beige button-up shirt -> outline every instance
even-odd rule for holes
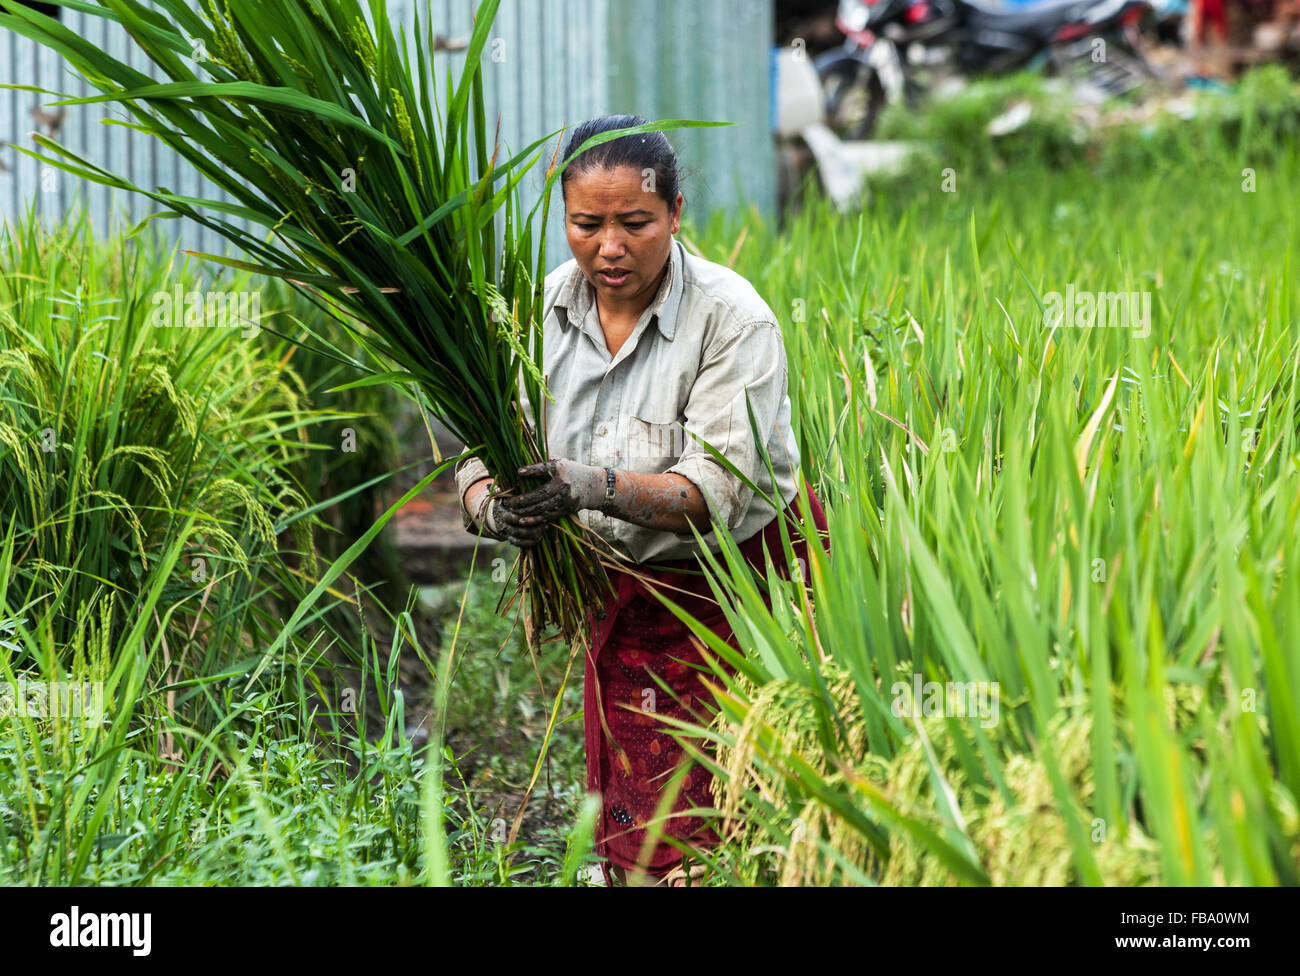
[[[771,477],[757,450],[746,407],[746,392],[775,474],[776,494],[786,503],[795,496],[800,457],[790,425],[787,364],[781,332],[773,312],[747,280],[729,268],[689,254],[678,240],[672,242],[669,268],[655,297],[615,356],[610,353],[598,317],[594,290],[572,258],[546,276],[543,311],[543,372],[555,401],[544,404],[549,456],[636,472],[681,474],[695,484],[705,498],[712,519],[726,525],[739,543],[767,526],[777,512],[712,457],[699,440],[709,443],[768,496],[774,494]],[[641,563],[685,558],[699,551],[693,535],[651,529],[585,509],[576,516],[629,559]],[[492,473],[473,455],[455,467],[463,520],[468,531],[477,532],[465,507],[465,493],[472,484]],[[720,548],[712,528],[702,538],[714,553]],[[526,418],[532,416],[521,378],[520,389]]]

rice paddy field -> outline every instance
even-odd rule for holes
[[[716,733],[727,784],[720,805],[743,821],[732,862],[743,877],[806,884],[1295,884],[1298,862],[1300,591],[1294,569],[1300,556],[1300,416],[1295,145],[1271,118],[1235,146],[1182,131],[1175,149],[1135,166],[1155,132],[1099,149],[1090,166],[1031,171],[990,165],[947,194],[937,164],[929,187],[877,198],[874,213],[842,220],[809,211],[778,236],[754,224],[730,241],[711,234],[704,251],[751,276],[785,318],[791,393],[808,477],[829,502],[832,555],[809,566],[815,615],[795,596],[765,615],[749,586],[735,588],[745,681],[729,691]],[[1087,314],[1078,295],[1132,295],[1131,316]],[[776,848],[770,860],[743,853]]]
[[[712,855],[705,885],[1291,885],[1300,881],[1300,412],[1300,97],[1284,75],[1264,71],[1186,120],[1123,127],[1082,138],[1022,82],[983,87],[923,119],[886,120],[932,147],[901,176],[875,183],[861,212],[838,213],[815,194],[781,225],[737,213],[682,227],[686,246],[749,277],[781,320],[804,475],[827,507],[830,555],[813,545],[800,582],[739,573],[734,544],[716,561],[717,586],[745,654],[698,634],[738,669],[717,683],[718,719],[686,741],[710,741],[724,845]],[[403,463],[392,444],[389,395],[376,385],[343,391],[339,365],[270,333],[152,328],[150,295],[200,272],[144,236],[97,243],[75,219],[50,235],[26,225],[0,239],[0,669],[8,685],[99,687],[98,721],[66,721],[55,708],[0,718],[0,884],[586,885],[595,807],[584,795],[580,679],[560,642],[530,659],[520,628],[495,612],[505,581],[485,558],[431,602],[393,582],[365,492],[388,492]],[[266,288],[275,331],[295,335],[321,313],[290,292],[223,268],[226,289]],[[1034,122],[997,143],[979,134],[1015,98],[1039,98]],[[502,828],[536,771],[530,818],[514,844]],[[298,614],[331,561],[365,553]],[[338,451],[346,427],[363,450]]]

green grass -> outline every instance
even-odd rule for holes
[[[776,612],[766,613],[753,586],[736,585],[734,626],[748,652],[715,728],[730,806],[746,823],[718,864],[731,879],[756,883],[1033,883],[1292,884],[1300,880],[1300,732],[1295,701],[1300,684],[1300,535],[1300,332],[1296,304],[1300,162],[1294,142],[1166,155],[1159,166],[1101,180],[1085,160],[1057,171],[1025,162],[943,192],[939,180],[907,179],[865,215],[837,220],[813,208],[778,235],[751,221],[744,240],[718,222],[694,242],[714,261],[730,255],[781,317],[790,358],[790,390],[806,474],[829,509],[833,554],[809,566],[815,614],[808,614],[790,583],[774,587]],[[1044,297],[1070,288],[1092,292],[1150,292],[1150,328],[1048,328]],[[996,683],[1000,706],[995,723],[946,711],[914,718],[893,685],[922,681]],[[1243,166],[1255,171],[1254,193],[1244,191]]]
[[[938,171],[910,174],[859,216],[837,217],[818,204],[778,231],[755,219],[686,229],[687,242],[748,276],[780,317],[789,352],[790,393],[805,471],[829,511],[833,553],[810,564],[811,606],[791,583],[732,574],[732,623],[745,648],[713,729],[724,807],[742,829],[716,856],[711,884],[1293,884],[1300,880],[1300,589],[1294,569],[1300,559],[1300,328],[1296,307],[1300,157],[1281,120],[1232,103],[1200,128],[1156,136],[1162,156],[1114,176],[1125,133],[1103,154],[1044,167],[1027,157],[942,190]],[[26,548],[34,530],[19,518],[0,537],[0,657],[11,674],[104,681],[112,709],[105,724],[0,718],[0,880],[8,883],[571,884],[590,841],[576,677],[571,677],[520,844],[498,842],[531,772],[568,650],[543,644],[537,660],[494,610],[503,582],[481,563],[467,586],[447,584],[432,612],[404,593],[368,602],[355,628],[338,620],[357,584],[342,575],[322,593],[322,613],[272,614],[320,585],[288,542],[260,554],[258,599],[218,603],[202,661],[235,663],[194,674],[208,723],[169,718],[163,639],[196,613],[195,593],[173,583],[198,519],[240,515],[172,499],[147,538],[141,578],[120,592],[76,578],[69,557],[51,563],[80,589],[58,604]],[[304,439],[198,429],[217,467],[297,483],[319,419],[303,414]],[[1151,329],[1048,327],[1048,294],[1149,291]],[[914,678],[997,687],[997,713],[909,715],[893,687]],[[207,358],[214,376],[273,375],[285,349],[269,341],[231,344]],[[133,558],[129,527],[110,506],[85,521],[109,555],[103,579]],[[88,465],[101,458],[100,413],[74,397],[64,415]],[[150,399],[114,394],[122,443],[150,445]],[[74,289],[28,254],[1,281],[45,297]],[[86,296],[139,295],[103,260],[84,275]],[[0,304],[25,332],[70,329],[25,300]],[[36,480],[8,480],[10,518],[45,502]],[[43,416],[40,398],[6,388],[5,410]],[[241,405],[246,431],[283,424]],[[146,494],[152,483],[125,466],[122,486]],[[269,659],[247,648],[279,637],[286,652]],[[167,342],[146,329],[136,363]],[[360,472],[326,482],[345,493],[364,483]],[[158,753],[166,731],[180,752],[171,764]],[[50,377],[86,375],[93,355]],[[111,371],[105,379],[128,391],[130,373]],[[232,399],[257,405],[263,384]],[[305,488],[305,503],[336,503]]]
[[[392,885],[434,883],[423,820],[429,751],[412,734],[425,694],[393,679],[403,656],[418,654],[409,636],[385,648],[367,640],[367,672],[345,675],[324,699],[310,695],[311,673],[294,665],[250,695],[231,689],[224,724],[205,737],[177,734],[182,757],[173,765],[161,758],[155,737],[157,691],[146,686],[149,667],[159,647],[140,634],[111,647],[111,729],[43,719],[0,718],[0,883],[8,884],[185,885]],[[532,798],[527,825],[516,845],[505,844],[504,833],[529,774],[550,701],[563,673],[564,655],[552,653],[539,662],[542,691],[519,636],[493,612],[498,588],[482,572],[447,586],[468,594],[463,624],[471,633],[447,703],[449,744],[438,762],[445,782],[438,804],[444,826],[447,862],[440,881],[456,885],[571,884],[590,844],[590,823],[575,829],[584,816],[581,721],[562,723],[552,745],[553,769]],[[337,692],[350,682],[372,689],[350,700]],[[454,599],[435,614],[446,623],[461,611]],[[505,726],[524,731],[517,742],[502,733]],[[36,644],[44,633],[39,624],[27,628]],[[576,707],[571,689],[565,712],[572,719]],[[0,584],[8,578],[8,564],[0,557]]]
[[[157,575],[155,564],[174,543],[182,547],[180,562],[160,592],[158,613],[170,617],[163,636],[186,678],[223,671],[278,628],[268,581],[280,567],[278,534],[309,571],[314,555],[309,523],[299,517],[308,504],[292,469],[308,452],[306,429],[335,415],[311,409],[285,365],[272,360],[238,328],[157,328],[155,295],[248,293],[258,286],[247,274],[206,279],[176,262],[171,252],[140,241],[97,244],[83,215],[50,234],[32,220],[0,238],[0,500],[16,546],[11,610],[46,614],[56,648],[72,644],[85,612],[107,613],[107,637],[115,641],[136,622],[139,595]]]
[[[0,533],[0,879],[10,884],[389,884],[431,881],[423,807],[429,723],[434,632],[452,633],[466,581],[456,582],[438,615],[401,607],[409,589],[377,560],[283,636],[286,650],[254,676],[262,656],[321,569],[313,552],[337,553],[373,524],[376,508],[358,488],[378,492],[393,472],[390,396],[380,387],[333,392],[343,367],[271,335],[228,328],[156,328],[151,317],[156,293],[262,289],[265,321],[288,333],[319,314],[296,296],[243,272],[204,278],[148,237],[97,242],[82,215],[49,234],[26,221],[0,242],[0,343],[3,500],[8,517]],[[498,585],[481,569],[464,614],[465,649],[447,709],[454,753],[441,757],[448,880],[459,885],[572,879],[583,850],[569,838],[582,812],[580,723],[562,726],[521,842],[508,849],[494,823],[527,783],[546,714],[567,658],[550,644],[535,668],[518,633],[494,615]],[[55,681],[102,687],[104,715],[63,715],[40,694]],[[339,431],[352,427],[358,450],[342,450]],[[349,598],[373,588],[361,614]],[[207,578],[196,578],[195,558],[206,558]],[[19,695],[33,707],[18,715]]]
[[[521,148],[500,146],[486,117],[482,60],[500,0],[485,0],[478,7],[459,79],[437,60],[429,4],[416,4],[413,31],[395,30],[385,0],[289,0],[273,5],[240,0],[195,5],[188,0],[156,0],[155,9],[113,0],[80,3],[83,12],[118,22],[164,82],[144,74],[51,18],[9,0],[0,0],[0,25],[57,53],[101,94],[53,102],[57,105],[115,102],[133,116],[133,127],[151,135],[237,201],[189,198],[158,187],[141,187],[41,135],[34,136],[46,156],[18,146],[18,150],[90,182],[147,196],[170,214],[203,224],[238,247],[242,258],[202,255],[208,260],[287,281],[328,311],[329,334],[312,334],[315,345],[329,348],[341,335],[367,352],[363,361],[331,349],[358,374],[351,382],[391,384],[411,390],[508,489],[520,489],[518,468],[546,458],[544,426],[536,421],[545,402],[536,306],[542,299],[549,195],[565,166],[582,151],[625,134],[725,123],[672,120],[593,135],[568,159],[560,159],[557,131]],[[574,518],[525,555],[520,580],[539,630],[555,624],[570,639],[580,632],[588,609],[609,591],[598,541]],[[550,156],[541,197],[525,212],[518,183],[543,156]],[[523,417],[519,389],[526,389],[534,417]],[[236,218],[249,230],[204,210]]]
[[[1098,108],[1077,106],[1057,81],[1025,73],[975,81],[955,95],[931,101],[920,112],[900,104],[887,107],[881,119],[879,139],[910,141],[921,150],[904,173],[872,177],[873,187],[886,197],[927,193],[946,178],[961,191],[979,192],[991,182],[1027,175],[1035,168],[1072,169],[1082,164],[1098,179],[1128,180],[1145,171],[1174,175],[1202,165],[1214,166],[1236,157],[1243,166],[1258,167],[1300,136],[1300,92],[1282,65],[1263,65],[1245,74],[1230,94],[1181,92],[1176,99],[1150,92],[1145,102],[1114,98]],[[995,138],[988,134],[989,124],[1012,108],[1028,106],[1029,118],[1014,130]]]

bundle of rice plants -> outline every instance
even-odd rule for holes
[[[136,117],[132,127],[159,138],[237,203],[139,187],[40,135],[36,142],[55,155],[29,154],[93,182],[146,195],[176,214],[211,228],[241,248],[249,258],[202,257],[292,282],[333,314],[376,365],[358,383],[391,383],[412,387],[434,415],[496,474],[506,492],[521,490],[516,471],[545,457],[545,425],[521,415],[521,384],[536,415],[545,405],[539,330],[547,209],[551,188],[566,164],[552,154],[542,199],[526,214],[517,193],[520,180],[545,152],[549,135],[502,162],[499,143],[489,150],[481,58],[500,0],[480,3],[461,76],[438,81],[432,61],[436,48],[428,10],[415,12],[414,44],[394,33],[385,0],[287,0],[272,5],[248,0],[159,0],[151,8],[133,0],[95,0],[63,4],[117,22],[168,80],[159,82],[99,48],[57,21],[10,1],[0,0],[0,24],[53,49],[103,94],[80,99],[28,87],[60,98],[59,105],[104,101],[120,103]],[[598,538],[572,517],[522,557],[519,592],[527,591],[533,633],[555,624],[568,639],[580,635],[587,607],[608,590]],[[620,135],[705,123],[674,121],[637,126],[591,138],[577,152]],[[347,567],[336,560],[307,603]],[[504,211],[504,236],[497,241],[495,218]]]

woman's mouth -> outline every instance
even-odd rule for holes
[[[618,287],[625,283],[630,278],[630,271],[623,269],[607,269],[598,271],[597,274],[606,285],[612,287]]]

